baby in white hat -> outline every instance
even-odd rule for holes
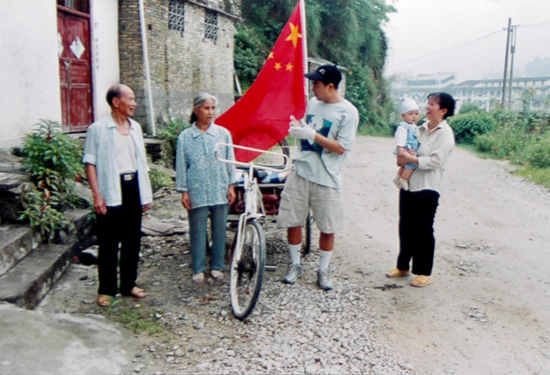
[[[412,150],[416,153],[420,145],[418,132],[416,123],[419,119],[419,106],[415,99],[410,97],[402,100],[399,104],[399,110],[402,116],[403,120],[397,127],[394,138],[395,140],[396,148],[394,152],[395,155],[406,150]],[[398,172],[393,181],[396,186],[401,189],[409,190],[409,186],[408,181],[414,171],[418,166],[412,163],[407,163],[399,168]]]

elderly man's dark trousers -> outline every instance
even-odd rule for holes
[[[122,206],[107,207],[107,215],[97,215],[97,233],[99,246],[98,257],[99,288],[97,293],[113,296],[117,294],[117,265],[120,270],[120,293],[128,296],[135,285],[141,241],[141,228],[142,208],[140,200],[138,181],[136,177],[129,181],[125,181],[121,178]]]
[[[409,270],[409,265],[412,259],[412,273],[418,275],[431,275],[433,265],[435,245],[435,240],[433,232],[433,226],[439,198],[439,193],[431,190],[425,190],[414,192],[400,190],[399,214],[400,214],[399,224],[400,250],[397,262],[397,268],[401,270]]]

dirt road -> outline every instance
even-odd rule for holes
[[[148,292],[148,297],[138,303],[122,298],[109,314],[115,317],[134,312],[162,327],[163,336],[137,335],[141,348],[134,358],[137,373],[363,373],[450,374],[546,374],[550,364],[550,262],[547,249],[550,242],[550,191],[511,175],[508,163],[482,159],[459,148],[455,149],[446,167],[443,192],[436,218],[435,233],[437,242],[434,272],[435,283],[423,289],[408,287],[410,279],[386,279],[383,274],[395,266],[398,247],[398,191],[391,182],[396,170],[392,149],[393,140],[384,138],[360,137],[344,168],[347,229],[337,235],[332,267],[337,289],[329,293],[319,291],[315,283],[315,268],[318,263],[315,243],[304,279],[292,287],[281,283],[288,257],[285,242],[273,235],[268,245],[271,262],[280,266],[277,272],[266,274],[260,300],[250,320],[245,325],[231,316],[227,282],[197,286],[191,282],[189,249],[184,236],[144,237],[139,282]],[[53,313],[108,314],[96,306],[96,267],[73,266],[44,301],[40,310]],[[170,193],[156,200],[153,217],[175,219],[185,217],[178,193]],[[324,347],[315,348],[324,339],[329,340],[330,352]],[[323,332],[313,340],[313,332]],[[338,305],[333,311],[326,306]],[[347,298],[355,293],[357,300]]]
[[[434,273],[435,283],[423,289],[408,287],[409,279],[386,279],[383,274],[394,266],[398,248],[398,192],[391,182],[396,170],[392,154],[392,140],[384,138],[358,137],[357,143],[347,162],[345,170],[347,229],[336,239],[337,262],[350,268],[350,272],[362,271],[366,285],[374,288],[395,283],[394,287],[377,289],[376,302],[372,307],[378,314],[386,336],[399,356],[407,359],[417,368],[432,374],[439,373],[478,374],[547,373],[550,365],[550,192],[510,173],[512,167],[505,162],[481,159],[457,147],[453,152],[444,172],[444,188],[437,213],[435,226],[436,250]]]

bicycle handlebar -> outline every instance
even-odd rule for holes
[[[290,170],[292,166],[290,159],[287,155],[248,147],[225,143],[219,143],[216,144],[214,152],[215,158],[219,161],[249,168],[257,169],[275,172],[284,172]],[[247,163],[241,162],[234,160],[224,159],[218,156],[218,146],[225,146],[248,151],[257,152],[261,154],[270,154],[284,157],[284,163],[276,167],[272,167],[259,164],[255,164],[251,162]],[[278,168],[283,166],[283,169]]]

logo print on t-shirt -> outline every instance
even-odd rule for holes
[[[306,117],[306,123],[314,128],[316,132],[326,137],[328,137],[331,127],[333,123],[325,119],[322,119],[322,127],[317,123],[313,121],[314,115],[308,114]],[[322,153],[323,147],[316,142],[311,141],[307,140],[301,140],[301,151],[314,151],[320,154]]]

